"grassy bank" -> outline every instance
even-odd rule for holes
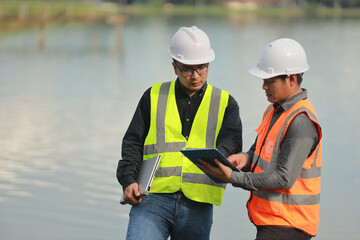
[[[124,7],[116,4],[106,3],[91,3],[64,1],[59,2],[39,1],[0,1],[0,30],[7,29],[21,28],[33,25],[43,21],[49,22],[72,21],[103,21],[112,22],[120,21],[118,16],[135,15],[190,15],[225,16],[231,14],[247,14],[265,16],[300,17],[317,17],[321,18],[328,17],[360,18],[360,9],[325,8],[317,5],[309,5],[302,7],[271,7],[259,8],[252,6],[246,5],[231,9],[223,6],[203,6],[199,7],[189,6],[177,6],[168,4],[162,7],[140,6],[128,6]]]
[[[248,14],[264,16],[280,16],[289,17],[293,16],[298,17],[316,17],[321,18],[326,17],[360,18],[360,9],[350,9],[330,8],[314,5],[308,5],[301,7],[257,7],[246,5],[237,9],[233,9],[223,6],[205,6],[201,7],[187,6],[182,6],[166,5],[162,8],[138,6],[128,6],[123,10],[126,14],[133,15],[200,15],[221,16],[225,16],[231,14]]]
[[[0,30],[16,29],[29,27],[44,22],[48,23],[55,22],[78,21],[107,21],[111,20],[114,15],[115,17],[120,9],[116,4],[96,4],[77,2],[55,2],[33,1],[2,1],[0,4]]]

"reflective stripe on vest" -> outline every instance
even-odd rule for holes
[[[175,81],[171,82],[155,84],[151,90],[150,96],[151,106],[157,107],[151,107],[149,132],[145,140],[144,149],[144,161],[156,155],[162,155],[161,162],[150,192],[169,193],[178,191],[181,189],[186,196],[191,199],[196,201],[212,203],[217,205],[221,204],[222,198],[226,184],[219,184],[214,182],[189,160],[183,156],[180,150],[187,148],[214,148],[216,143],[217,136],[220,130],[227,105],[229,96],[228,92],[216,88],[208,84],[201,103],[195,116],[188,140],[181,133],[182,127],[175,96]]]
[[[316,235],[319,217],[320,187],[321,163],[321,129],[315,111],[308,100],[304,99],[295,104],[292,108],[282,113],[269,132],[268,131],[269,125],[274,112],[274,108],[267,109],[264,114],[263,121],[257,130],[258,136],[252,166],[252,171],[256,173],[275,170],[280,152],[280,145],[293,119],[300,113],[305,113],[312,122],[317,126],[317,130],[319,134],[319,141],[314,151],[305,161],[302,169],[297,179],[291,189],[287,190],[252,191],[251,196],[247,204],[250,218],[255,225],[267,225],[293,227],[300,229],[313,236]]]

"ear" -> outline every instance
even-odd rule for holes
[[[172,62],[172,67],[173,65],[175,75],[178,75],[176,69],[177,69],[175,64],[176,63]]]
[[[296,74],[293,74],[288,77],[289,78],[290,86],[293,87],[297,85],[298,85],[297,76]]]

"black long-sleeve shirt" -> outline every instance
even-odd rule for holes
[[[144,94],[140,100],[128,129],[123,139],[122,148],[122,158],[118,163],[117,174],[117,178],[124,190],[129,185],[134,183],[139,169],[143,159],[143,150],[144,142],[149,130],[150,122],[150,93],[151,87],[144,92]],[[230,95],[225,112],[223,123],[218,135],[216,143],[216,147],[226,156],[242,151],[242,125],[240,117],[238,104],[234,98]],[[207,87],[207,83],[191,98],[184,92],[180,86],[179,80],[177,80],[175,86],[175,91],[176,101],[182,125],[182,134],[187,140],[190,133],[191,127],[198,108],[203,98],[204,93]]]

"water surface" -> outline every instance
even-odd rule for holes
[[[247,70],[255,64],[263,48],[269,42],[282,36],[297,39],[307,51],[310,70],[304,76],[303,87],[308,89],[309,98],[316,109],[323,129],[323,158],[320,224],[317,239],[360,239],[360,216],[359,205],[360,191],[359,108],[360,98],[358,92],[360,85],[357,74],[360,63],[358,57],[360,53],[360,21],[338,19],[314,20],[231,16],[227,17],[129,17],[122,27],[97,23],[76,23],[46,26],[44,45],[39,44],[39,32],[37,28],[14,32],[0,32],[0,238],[17,240],[30,239],[124,239],[127,226],[129,206],[119,206],[121,188],[116,179],[115,172],[121,149],[121,142],[141,94],[155,82],[171,81],[175,79],[167,49],[172,36],[180,26],[196,25],[206,31],[211,39],[217,58],[211,65],[208,79],[209,83],[226,90],[239,102],[244,131],[244,150],[248,150],[256,136],[254,130],[260,122],[262,114],[268,103],[261,87],[262,82],[249,74]],[[212,239],[255,239],[255,227],[249,222],[245,205],[249,193],[243,190],[228,185],[222,206],[215,209]]]

